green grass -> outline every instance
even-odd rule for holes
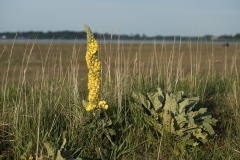
[[[86,44],[0,44],[1,53],[0,60],[1,89],[0,94],[0,159],[28,159],[31,155],[36,159],[54,159],[61,147],[66,137],[65,151],[61,151],[64,156],[83,157],[90,159],[187,159],[237,159],[240,155],[240,125],[239,121],[240,103],[240,86],[239,73],[240,67],[239,48],[238,44],[225,48],[218,44],[210,44],[200,41],[196,44],[158,44],[154,43],[150,44],[126,44],[118,43],[100,44],[99,58],[102,64],[102,78],[101,95],[109,105],[109,110],[102,112],[96,111],[95,116],[86,112],[82,105],[82,100],[87,98],[87,69],[85,59]],[[217,136],[212,142],[190,149],[179,156],[175,154],[174,138],[165,132],[161,135],[143,119],[145,112],[136,108],[131,96],[134,91],[144,93],[155,91],[158,86],[167,91],[174,91],[183,90],[188,96],[201,96],[200,105],[207,108],[218,121],[215,129]]]

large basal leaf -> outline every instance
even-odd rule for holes
[[[154,92],[156,93],[149,93],[147,94],[149,99],[153,105],[153,107],[156,112],[160,110],[163,105],[160,100],[159,97],[159,96],[158,92]]]
[[[142,104],[146,109],[150,110],[151,106],[150,102],[148,101],[144,95],[139,92],[140,93],[133,93],[132,95],[133,97],[137,102]]]
[[[186,98],[183,91],[180,91],[175,94],[173,93],[165,93],[158,87],[156,92],[147,93],[147,97],[140,93],[134,93],[133,97],[139,102],[147,109],[151,112],[151,116],[144,115],[144,120],[153,127],[161,134],[161,129],[165,129],[178,137],[182,140],[182,143],[178,142],[179,146],[186,148],[186,145],[196,146],[200,144],[200,142],[205,143],[215,136],[215,133],[212,126],[216,124],[217,120],[212,117],[211,113],[207,112],[207,108],[197,108],[196,106],[199,100],[199,97]],[[157,115],[163,119],[161,123],[157,120],[152,117]]]
[[[187,98],[183,100],[183,101],[178,104],[177,113],[180,114],[185,113],[185,108],[189,103],[189,99]]]
[[[177,107],[176,109],[177,106],[177,103],[175,99],[173,94],[168,95],[167,93],[166,95],[166,99],[164,109],[166,111],[170,111],[174,114],[176,114]]]
[[[193,98],[189,98],[189,103],[190,104],[186,105],[185,109],[185,113],[192,111],[197,103],[198,103],[199,99],[199,97],[191,97]]]

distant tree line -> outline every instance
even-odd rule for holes
[[[20,39],[36,39],[34,38],[41,39],[86,39],[86,33],[85,31],[79,32],[70,31],[44,32],[31,31],[27,32],[18,32],[17,34],[17,38]],[[122,40],[133,40],[131,39],[140,40],[150,40],[154,39],[161,40],[163,39],[168,40],[173,40],[175,39],[177,41],[181,39],[184,40],[191,38],[191,40],[197,39],[200,37],[191,37],[171,36],[157,36],[149,37],[143,34],[144,35],[135,34],[137,35],[122,35],[110,34],[106,33],[104,34],[94,33],[95,38],[107,39],[105,40],[113,39],[115,40],[120,38]],[[4,33],[0,33],[0,39],[7,38],[7,39],[11,39],[15,38],[16,34],[15,32],[2,32]],[[237,34],[233,36],[231,35],[224,35],[216,37],[220,40],[223,40],[240,39],[240,34]],[[211,35],[208,35],[201,37],[202,38],[209,40],[214,36]]]
[[[236,39],[240,39],[240,34],[237,34],[234,36],[225,35],[219,36],[219,39],[232,39],[232,38]]]
[[[2,37],[5,36],[7,38],[15,38],[15,37],[17,33],[17,38],[33,39],[37,38],[38,39],[53,39],[51,38],[58,39],[76,39],[74,38],[82,39],[86,37],[86,33],[84,32],[80,32],[66,31],[48,32],[42,32],[30,31],[28,32],[16,32],[18,33],[8,32],[0,33],[1,38]]]

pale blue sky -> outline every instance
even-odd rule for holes
[[[93,31],[94,32],[103,33],[126,34],[130,35],[133,34],[144,34],[148,36],[162,35],[165,36],[171,35],[192,36],[201,36],[209,34],[217,36],[220,35],[235,35],[236,33],[240,33],[240,0],[118,0],[120,1],[112,0],[0,0],[0,32],[4,32],[8,31],[12,32],[23,31],[61,31],[65,30],[74,31],[84,31],[84,24],[88,24]]]

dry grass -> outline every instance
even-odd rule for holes
[[[190,73],[190,75],[197,74],[201,72],[213,75],[211,74],[219,73],[226,77],[230,74],[238,74],[240,69],[240,65],[239,49],[237,45],[233,44],[228,47],[224,47],[220,44],[208,44],[204,43],[196,44],[164,44],[166,43],[158,44],[154,43],[150,44],[126,44],[122,43],[113,44],[100,44],[100,49],[99,54],[103,67],[103,72],[108,73],[104,76],[113,76],[113,73],[117,71],[116,68],[120,69],[125,75],[130,76],[140,73],[150,77],[157,74],[161,77],[161,73],[172,75],[172,73],[176,73],[180,78]],[[87,69],[85,59],[85,54],[86,44],[74,44],[76,45],[65,43],[41,44],[26,44],[16,43],[12,49],[12,44],[2,44],[0,46],[0,50],[2,51],[0,61],[0,74],[5,75],[8,66],[9,58],[12,52],[10,68],[9,69],[9,77],[12,81],[17,82],[23,63],[28,63],[26,77],[31,80],[38,69],[39,70],[44,66],[45,66],[52,70],[60,65],[64,72],[70,64],[72,52],[76,52],[76,62],[79,66],[78,75],[81,79],[86,77]]]

